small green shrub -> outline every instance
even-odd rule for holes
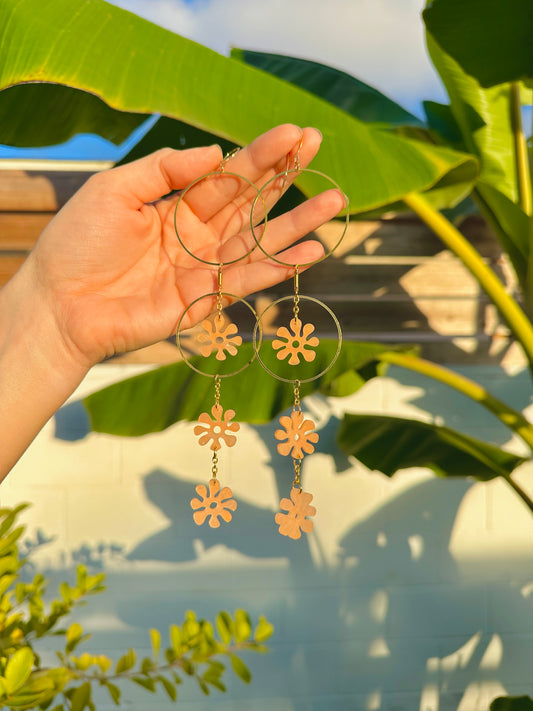
[[[105,574],[90,575],[84,566],[78,565],[76,583],[61,582],[57,598],[48,603],[43,600],[48,584],[42,574],[36,574],[31,582],[23,582],[21,572],[28,560],[22,556],[18,543],[26,527],[17,524],[17,517],[27,504],[11,509],[0,509],[0,707],[57,711],[95,711],[92,693],[95,685],[105,687],[114,703],[120,706],[121,690],[118,684],[124,681],[132,682],[151,692],[164,691],[172,701],[177,701],[179,686],[187,675],[195,679],[203,693],[209,694],[212,688],[225,692],[223,678],[226,668],[221,659],[228,661],[236,675],[247,684],[251,681],[251,673],[237,653],[245,650],[266,651],[263,643],[273,632],[273,626],[261,616],[254,631],[248,613],[238,609],[233,616],[224,611],[217,615],[215,629],[210,622],[197,618],[194,612],[187,612],[183,623],[170,625],[168,646],[162,645],[161,633],[155,629],[150,630],[152,656],[139,659],[134,649],[130,649],[115,662],[104,654],[79,653],[78,648],[90,637],[76,621],[63,628],[58,626],[78,606],[86,602],[86,598],[104,591]],[[57,666],[42,666],[38,641],[53,636],[61,648],[56,652]]]

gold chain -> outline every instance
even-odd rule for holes
[[[293,488],[297,488],[301,489],[301,480],[300,476],[301,468],[301,460],[295,459],[293,459],[293,463],[294,467],[295,475],[292,485]]]
[[[214,378],[215,394],[215,405],[219,406],[220,400],[221,379],[218,374],[217,374]]]
[[[215,396],[215,405],[219,406],[220,402],[220,398],[221,380],[218,374],[214,376]],[[214,450],[212,458],[212,478],[215,479],[217,478],[218,470],[218,455],[216,450]]]
[[[218,470],[218,455],[216,449],[213,453],[212,462],[212,478],[215,479],[217,478]]]
[[[218,280],[217,301],[216,305],[217,311],[217,318],[220,322],[222,319],[222,312],[223,308],[222,301],[222,264],[220,264],[218,270]]]
[[[293,411],[300,411],[301,409],[300,394],[300,381],[295,379],[293,387],[294,393],[294,400]]]
[[[299,270],[298,265],[295,265],[294,280],[294,296],[293,311],[294,319],[296,320],[298,319],[300,298],[299,293]]]

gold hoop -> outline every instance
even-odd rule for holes
[[[185,310],[181,316],[177,326],[176,335],[176,342],[182,357],[189,367],[197,373],[204,376],[214,378],[224,378],[233,376],[243,371],[254,361],[257,356],[255,346],[252,356],[247,363],[238,369],[229,373],[210,373],[203,371],[194,365],[187,356],[182,347],[181,342],[181,325],[183,320],[190,309],[196,304],[203,299],[210,298],[227,297],[231,299],[232,303],[239,302],[244,304],[252,314],[256,323],[253,333],[255,339],[255,335],[259,329],[259,349],[262,341],[262,327],[258,320],[256,311],[245,299],[226,292],[213,292],[203,295],[194,300]]]
[[[337,183],[333,179],[321,172],[313,169],[296,167],[292,169],[288,169],[274,176],[262,186],[253,202],[250,215],[250,229],[257,246],[262,251],[264,255],[277,263],[287,267],[308,267],[316,264],[328,258],[338,247],[342,241],[346,233],[349,222],[349,203],[348,198]],[[283,178],[285,184],[289,175],[293,174],[297,177],[303,173],[317,175],[325,179],[331,183],[334,189],[338,190],[344,198],[346,213],[343,229],[339,238],[331,249],[318,259],[308,262],[288,263],[268,253],[261,244],[264,234],[264,229],[260,238],[257,239],[253,217],[257,201],[261,197],[264,209],[265,207],[265,201],[263,195],[263,191],[275,181]],[[267,217],[266,208],[264,224],[266,228]]]
[[[339,356],[342,345],[342,330],[339,322],[333,311],[325,304],[316,297],[300,295],[299,297],[300,301],[309,301],[317,304],[329,313],[337,329],[338,337],[338,343],[336,351],[331,361],[322,371],[310,378],[286,378],[277,374],[266,365],[260,354],[260,350],[262,343],[262,331],[260,331],[259,342],[256,337],[257,329],[261,329],[261,323],[263,318],[270,309],[285,301],[294,301],[293,295],[287,295],[274,301],[265,308],[261,315],[257,319],[257,324],[253,334],[253,344],[255,354],[259,362],[266,372],[279,381],[293,384],[298,383],[309,383],[323,376],[332,368]]]
[[[260,196],[263,204],[264,214],[264,222],[263,222],[265,229],[268,220],[266,206],[263,198],[260,194],[259,188],[249,179],[237,173],[225,171],[221,163],[221,169],[217,171],[213,171],[201,176],[190,183],[180,194],[174,210],[174,227],[176,236],[180,244],[187,253],[196,260],[206,265],[218,268],[228,266],[248,257],[256,248],[263,238],[264,232],[264,228],[261,237],[258,241],[254,232],[253,236],[254,238],[254,243],[250,250],[238,258],[225,262],[205,260],[194,254],[185,244],[179,232],[177,224],[177,212],[188,191],[203,181],[211,178],[232,177],[244,181],[256,190],[257,194],[253,202],[252,210],[250,216],[250,220],[253,221],[253,211]]]

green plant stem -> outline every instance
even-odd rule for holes
[[[533,513],[533,502],[522,488],[509,476],[504,477],[504,479],[523,501]]]
[[[398,352],[388,351],[378,356],[381,361],[396,365],[419,373],[445,384],[486,408],[506,426],[518,435],[529,447],[533,452],[533,425],[519,412],[510,407],[487,391],[484,387],[466,377],[444,367],[418,357]]]
[[[528,256],[526,283],[524,291],[528,302],[528,311],[533,299],[533,290],[531,286],[533,274],[533,215],[530,215],[529,222],[528,247],[529,247]],[[532,132],[530,152],[528,154],[527,145],[526,146],[526,161],[529,157],[529,169],[530,183],[533,170],[533,134]],[[533,115],[532,117],[532,130],[533,132]],[[529,100],[533,100],[531,96]],[[533,308],[531,312],[533,314]]]
[[[526,284],[524,290],[526,296],[528,311],[532,306],[532,291],[531,287],[533,275],[533,224],[532,207],[533,195],[531,171],[531,161],[522,122],[521,105],[521,91],[519,82],[512,82],[510,86],[511,125],[513,133],[514,145],[514,151],[516,158],[516,167],[519,203],[524,212],[529,216],[528,255]]]
[[[533,199],[527,142],[525,136],[522,124],[520,86],[518,82],[511,82],[511,123],[514,140],[516,161],[517,179],[519,198],[519,204],[527,215],[532,215],[532,199]]]
[[[503,285],[488,265],[487,266],[479,254],[459,231],[433,207],[429,203],[423,196],[417,193],[411,193],[403,197],[405,204],[423,220],[459,258],[489,296],[502,315],[516,339],[522,346],[529,362],[533,368],[533,326],[519,305],[505,290]]]

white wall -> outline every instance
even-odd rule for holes
[[[337,418],[346,410],[409,414],[426,419],[437,413],[446,423],[499,444],[510,442],[507,431],[485,413],[445,390],[411,374],[393,370],[400,382],[387,378],[373,382],[347,401],[311,397],[305,403],[318,419],[321,437],[317,453],[304,460],[304,487],[313,493],[318,510],[314,533],[297,542],[280,536],[273,521],[280,495],[288,494],[292,477],[286,459],[275,453],[274,425],[244,428],[234,449],[222,451],[220,480],[232,487],[239,504],[233,521],[217,531],[193,524],[189,504],[196,484],[209,480],[210,450],[198,446],[190,424],[180,424],[162,433],[132,440],[91,433],[79,440],[85,426],[73,406],[48,424],[0,489],[2,506],[29,500],[34,504],[25,516],[32,539],[38,530],[53,541],[39,548],[35,561],[54,582],[70,575],[77,560],[107,573],[109,589],[78,613],[78,618],[94,635],[87,648],[117,656],[129,646],[148,648],[148,627],[164,629],[190,608],[210,618],[220,609],[247,608],[254,617],[263,612],[277,627],[269,655],[247,658],[255,677],[249,688],[229,675],[229,694],[205,698],[192,685],[179,694],[184,711],[208,709],[259,711],[486,711],[491,699],[500,694],[533,693],[533,516],[505,483],[441,480],[424,471],[409,471],[390,479],[347,460],[334,449]],[[528,406],[531,387],[527,372],[510,379],[494,367],[462,370],[480,376],[499,396],[520,407]],[[101,365],[93,370],[73,399],[139,370],[135,366]],[[142,691],[127,694],[133,709],[165,709],[171,703]],[[532,471],[525,468],[517,478],[533,496]],[[97,709],[113,708],[103,695]]]

